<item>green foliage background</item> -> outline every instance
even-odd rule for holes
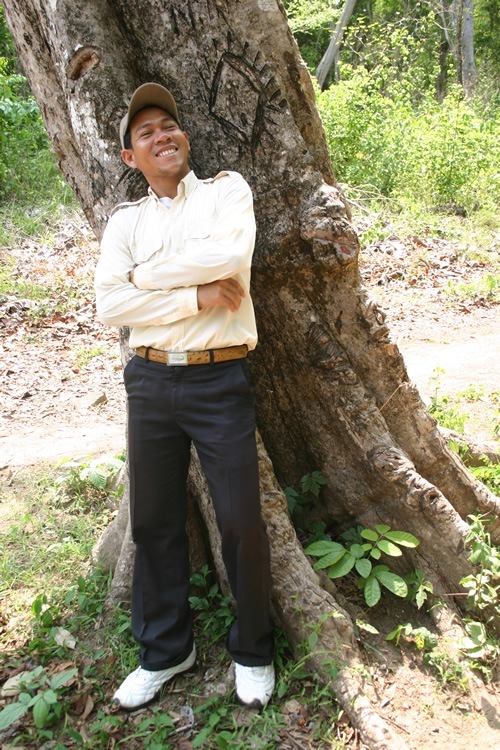
[[[0,244],[9,244],[12,231],[22,226],[22,231],[27,233],[38,232],[47,221],[60,207],[74,201],[72,194],[57,166],[37,105],[20,70],[13,44],[4,19],[3,6],[0,4],[0,210],[2,217],[0,232]]]

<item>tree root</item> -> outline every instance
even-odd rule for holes
[[[336,599],[334,587],[323,584],[305,556],[288,514],[284,495],[276,480],[271,462],[259,437],[262,509],[270,540],[272,575],[272,608],[276,624],[284,629],[295,654],[330,690],[370,750],[404,750],[407,746],[400,734],[389,724],[376,707],[376,698],[372,702],[370,681],[363,678],[368,673],[357,642],[352,618]],[[230,591],[220,549],[220,540],[212,504],[197,457],[194,453],[189,478],[189,493],[196,509],[190,510],[190,536],[195,536],[195,547],[201,547],[202,532],[196,514],[200,516],[210,544],[211,561],[223,591]],[[129,599],[133,560],[133,544],[127,531],[115,562],[113,583],[107,599],[107,610]],[[450,606],[444,605],[434,611],[436,628],[444,635],[453,637],[463,634],[460,615],[450,601]],[[396,481],[411,480],[410,484],[415,490],[415,473],[410,463],[399,455],[389,465]],[[113,567],[112,555],[103,538],[96,550],[95,560]],[[112,548],[116,554],[116,540],[121,532],[116,528],[107,532],[107,538],[114,541]],[[125,512],[123,506],[114,523],[123,527]]]

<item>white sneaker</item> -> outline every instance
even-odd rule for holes
[[[194,645],[192,651],[184,661],[177,665],[163,670],[155,671],[146,670],[141,667],[138,668],[127,677],[115,693],[113,697],[114,703],[124,710],[132,711],[145,706],[155,699],[164,684],[176,675],[185,671],[192,667],[196,659],[196,649]]]
[[[245,666],[235,663],[235,672],[236,694],[241,703],[253,708],[263,708],[270,700],[275,684],[275,672],[273,664],[262,666],[251,667]]]

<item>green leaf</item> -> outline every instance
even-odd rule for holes
[[[377,547],[383,552],[391,556],[397,557],[402,555],[402,551],[396,545],[389,541],[381,539],[377,543]]]
[[[320,557],[322,556],[341,549],[345,552],[345,548],[339,543],[328,540],[321,540],[314,542],[307,547],[306,546],[305,552],[307,555]]]
[[[406,582],[398,575],[386,570],[378,570],[375,568],[373,573],[383,586],[397,596],[404,597],[408,594],[408,588]]]
[[[43,728],[47,721],[49,714],[49,708],[48,704],[42,695],[33,707],[33,716],[35,724],[39,729]]]
[[[317,644],[318,640],[318,633],[316,632],[312,632],[309,637],[308,640],[308,647],[312,649]]]
[[[91,468],[89,471],[89,482],[97,489],[103,490],[106,488],[108,477],[106,472],[101,468]]]
[[[346,553],[336,564],[332,566],[328,572],[328,576],[331,578],[336,578],[341,577],[347,574],[351,571],[354,566],[356,559],[350,553],[346,551]]]
[[[366,539],[370,541],[377,541],[377,540],[379,536],[376,532],[370,529],[363,529],[360,533],[362,537],[362,538]]]
[[[301,488],[303,493],[309,492],[316,497],[318,497],[322,486],[326,485],[327,481],[320,471],[313,471],[312,473],[304,476],[301,480]]]
[[[376,605],[380,599],[381,595],[381,591],[380,586],[376,578],[372,574],[366,581],[364,589],[364,594],[365,600],[368,606],[372,607]]]
[[[370,553],[370,557],[372,557],[377,560],[379,560],[381,557],[381,551],[376,547],[374,547]]]
[[[375,526],[376,531],[381,535],[385,535],[389,530],[390,532],[391,527],[384,524],[379,524]]]
[[[53,676],[50,681],[50,687],[55,691],[66,685],[78,674],[78,670],[75,668],[73,668],[59,673]]]
[[[47,689],[49,690],[44,691],[43,696],[47,704],[50,705],[57,703],[58,699],[58,695],[51,689]]]
[[[421,543],[418,539],[409,532],[397,531],[389,531],[385,533],[385,537],[391,541],[405,547],[413,548],[417,547]]]
[[[27,706],[17,702],[7,705],[0,713],[0,731],[5,730],[25,714],[28,710]]]
[[[368,578],[372,570],[372,564],[369,559],[363,558],[364,559],[356,560],[355,567],[360,576],[364,578]]]
[[[343,557],[343,556],[347,551],[339,544],[340,549],[337,551],[333,551],[323,557],[314,564],[314,569],[318,570],[326,568],[334,564]]]
[[[360,630],[362,630],[372,634],[379,634],[379,631],[373,625],[364,622],[357,618],[356,623],[356,624]]]
[[[475,643],[475,645],[484,644],[487,640],[487,636],[486,631],[483,624],[475,621],[471,621],[466,623],[466,630],[471,638]]]
[[[352,555],[357,559],[361,559],[364,556],[365,552],[362,545],[358,544],[355,543],[350,546],[349,550]]]

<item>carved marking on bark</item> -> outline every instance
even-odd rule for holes
[[[328,370],[334,379],[346,384],[354,384],[358,382],[358,378],[351,365],[344,351],[329,331],[322,325],[313,320],[308,329],[307,338],[308,353],[312,363],[321,369]]]
[[[91,70],[99,65],[101,61],[101,54],[99,49],[93,46],[86,46],[77,50],[66,66],[66,74],[68,79],[74,81],[78,80],[88,74]]]
[[[245,56],[238,56],[230,52],[225,52],[220,59],[214,76],[209,95],[209,112],[238,139],[255,150],[260,142],[263,132],[268,132],[266,126],[266,108],[277,111],[286,106],[286,102],[282,97],[281,91],[277,89],[274,76],[264,82],[265,66],[259,71]],[[274,101],[281,98],[277,106]]]

